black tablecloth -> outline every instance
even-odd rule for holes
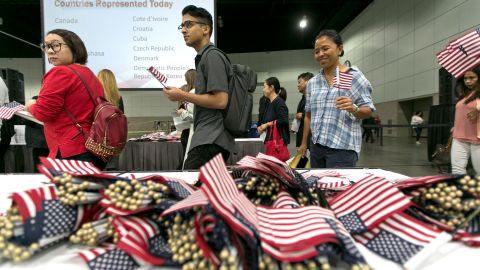
[[[126,144],[125,148],[120,156],[111,160],[107,166],[106,170],[115,171],[157,171],[176,170],[183,161],[183,153],[181,142],[137,142],[131,141]],[[34,172],[32,154],[32,149],[22,145],[10,145],[5,155],[6,173],[30,173]],[[226,164],[232,165],[242,158],[247,155],[255,156],[260,152],[265,152],[264,144],[260,141],[236,141],[236,148],[235,152],[231,154]]]
[[[428,160],[431,161],[432,159],[432,154],[435,152],[437,144],[446,144],[449,138],[451,128],[454,122],[455,108],[455,104],[442,104],[440,105],[431,106],[429,114],[428,124],[449,124],[449,126],[441,127],[430,127],[428,130],[428,149],[427,147]]]
[[[129,171],[153,171],[176,170],[183,161],[182,146],[180,142],[139,142],[129,141],[124,150],[117,161],[111,161],[107,168],[108,170]],[[236,141],[236,148],[235,152],[231,154],[227,163],[228,165],[232,165],[245,156],[250,155],[254,156],[260,152],[264,152],[264,144],[260,141]]]
[[[34,166],[32,154],[32,148],[28,147],[25,145],[9,145],[6,152],[4,157],[5,161],[5,173],[34,173]]]
[[[112,169],[120,171],[153,171],[172,170],[176,170],[179,165],[183,160],[182,146],[180,142],[127,142],[126,146],[119,158],[118,163],[118,167]],[[110,169],[110,163],[106,168]]]

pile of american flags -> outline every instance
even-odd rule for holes
[[[181,267],[185,269],[328,269],[339,266],[355,269],[370,269],[359,249],[360,245],[382,257],[407,267],[417,265],[420,257],[441,239],[458,240],[470,245],[480,245],[480,220],[477,215],[480,210],[480,182],[470,177],[438,176],[394,180],[368,173],[364,173],[355,179],[334,170],[298,172],[276,158],[259,153],[256,157],[244,157],[229,173],[220,155],[204,165],[199,172],[198,185],[193,186],[180,179],[155,175],[140,178],[106,175],[90,163],[42,158],[39,170],[49,178],[51,183],[38,188],[12,194],[12,206],[0,220],[0,250],[3,258],[18,262],[22,262],[54,245],[65,241],[91,247],[79,253],[90,269],[135,269],[147,265]]]

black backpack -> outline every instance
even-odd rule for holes
[[[250,129],[252,109],[253,107],[253,98],[251,93],[255,91],[257,83],[257,74],[249,66],[238,64],[231,64],[231,62],[227,55],[221,50],[213,46],[210,46],[204,51],[202,55],[212,50],[216,50],[222,53],[231,65],[232,69],[232,74],[229,74],[229,99],[228,104],[224,112],[224,125],[226,130],[233,136],[237,138],[243,137],[247,137],[248,133]]]

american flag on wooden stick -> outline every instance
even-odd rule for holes
[[[195,191],[186,198],[179,202],[173,205],[169,208],[162,212],[162,216],[165,216],[178,211],[191,208],[195,206],[203,206],[209,203],[208,199],[202,189]]]
[[[115,227],[121,226],[126,232],[119,240],[117,247],[138,260],[154,265],[165,265],[166,258],[162,256],[170,256],[171,252],[165,240],[160,233],[160,230],[157,224],[152,220],[146,217],[124,216],[122,217],[116,217],[113,223]]]
[[[15,112],[19,111],[24,110],[25,106],[22,104],[15,101],[8,103],[1,106],[0,109],[0,119],[11,119],[15,113]]]
[[[359,235],[353,236],[357,241],[373,252],[385,258],[393,261],[402,265],[406,263],[430,243],[440,236],[441,231],[430,226],[401,212],[396,214],[381,222],[378,226],[367,232]]]
[[[152,65],[148,70],[165,88],[166,86],[166,85],[168,78],[154,67]]]
[[[412,204],[408,197],[384,178],[372,175],[356,183],[329,201],[331,209],[333,210],[338,218],[345,226],[351,234],[356,234],[365,232],[392,215],[407,208]]]
[[[341,72],[342,71],[338,72],[339,75],[334,78],[334,80],[333,85],[339,89],[346,90],[351,90],[352,87],[353,75],[349,73]]]
[[[480,29],[477,29],[457,39],[450,42],[445,49],[437,53],[437,57],[438,63],[450,73],[457,79],[464,75],[465,72],[471,69],[480,64]]]
[[[432,176],[426,176],[418,177],[404,178],[396,180],[392,180],[391,182],[394,183],[397,188],[402,189],[416,187],[424,186],[442,181],[449,179],[453,178],[452,177],[451,175],[434,175]]]
[[[300,206],[296,200],[287,192],[283,190],[277,194],[276,199],[274,202],[272,206],[274,208],[296,208],[300,207]]]
[[[40,162],[48,169],[52,169],[58,171],[71,173],[75,175],[86,175],[103,174],[102,171],[94,166],[93,163],[89,162],[74,160],[55,159],[47,157],[40,157]]]
[[[79,256],[86,262],[90,270],[104,270],[113,269],[132,270],[137,269],[140,265],[134,258],[123,251],[113,246],[105,248],[95,248],[88,250],[79,252]]]
[[[40,247],[45,247],[53,243],[57,242],[66,238],[80,226],[84,218],[87,211],[85,207],[81,206],[72,206],[61,203],[57,198],[55,186],[50,185],[40,187],[20,192],[16,192],[12,193],[12,198],[13,204],[17,206],[22,220],[21,228],[22,228],[22,235],[16,239],[21,245],[28,246],[32,243],[39,243]]]

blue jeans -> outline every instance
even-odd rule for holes
[[[416,127],[414,128],[416,135],[416,141],[419,141],[420,139],[421,134],[422,130],[422,128]]]
[[[358,157],[357,153],[353,150],[334,149],[318,144],[310,143],[310,156],[311,168],[324,168],[347,167],[355,167]]]

